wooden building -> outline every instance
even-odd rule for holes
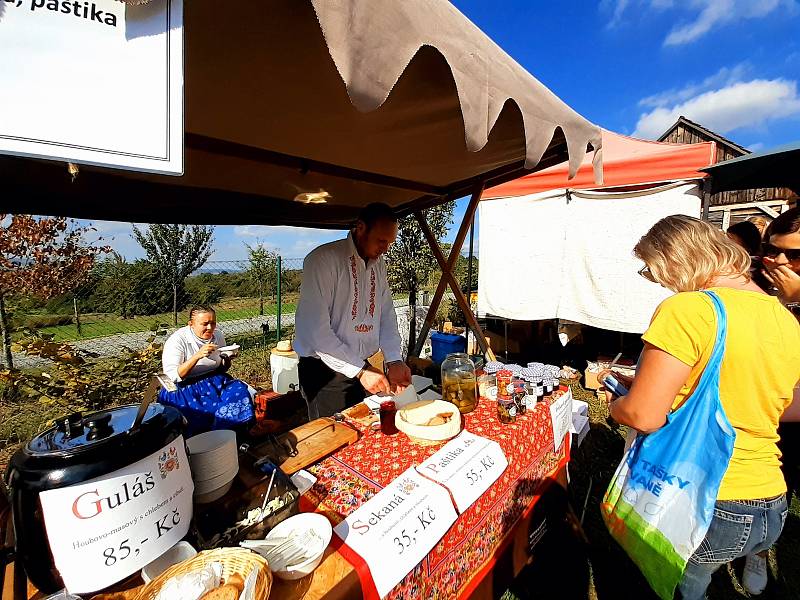
[[[787,188],[761,188],[757,189],[725,192],[711,195],[709,220],[718,224],[725,230],[731,224],[755,216],[765,217],[769,221],[796,203],[797,195]],[[674,125],[667,130],[657,141],[682,144],[715,141],[717,150],[716,159],[717,163],[751,153],[747,149],[724,137],[681,115]]]

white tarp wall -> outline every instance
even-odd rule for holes
[[[683,214],[699,217],[701,204],[699,186],[693,182],[677,182],[649,189],[621,193],[584,190],[558,190],[521,197],[483,201],[479,205],[479,271],[478,312],[519,320],[565,319],[609,330],[637,333],[645,331],[656,306],[671,293],[637,275],[642,263],[632,255],[633,247],[655,222],[668,215]]]

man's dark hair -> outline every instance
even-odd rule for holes
[[[741,221],[729,227],[727,233],[736,235],[741,241],[742,245],[749,255],[753,256],[759,253],[761,245],[761,235],[756,225],[749,221]]]
[[[781,214],[770,223],[765,232],[765,239],[768,243],[770,235],[782,235],[794,233],[800,230],[800,208],[796,207]]]
[[[397,217],[391,207],[383,203],[372,203],[362,208],[356,220],[364,223],[368,229],[380,221],[388,221],[394,223],[398,221]]]

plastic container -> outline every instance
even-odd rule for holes
[[[461,413],[465,414],[473,411],[477,403],[477,385],[474,364],[466,353],[452,353],[447,356],[441,366],[442,390],[442,399],[456,405]]]
[[[298,370],[299,358],[296,352],[283,352],[273,349],[270,354],[270,363],[272,379],[272,386],[274,391],[280,394],[285,394],[291,391],[299,390],[299,377]]]
[[[454,353],[463,353],[466,349],[466,338],[459,335],[435,332],[431,335],[432,355],[432,361],[437,364],[442,364],[448,355]]]
[[[285,570],[276,570],[272,572],[279,578],[286,580],[294,580],[301,579],[313,572],[320,563],[327,547],[332,537],[332,527],[326,516],[316,513],[301,513],[284,521],[271,530],[265,539],[279,538],[291,535],[301,537],[306,531],[311,530],[321,539],[318,550],[301,563],[287,566]]]

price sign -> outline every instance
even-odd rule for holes
[[[419,466],[417,471],[443,485],[451,492],[458,510],[461,514],[486,491],[492,483],[498,479],[508,466],[507,460],[499,444],[491,440],[477,436],[465,430]]]
[[[41,502],[47,534],[54,561],[68,591],[75,593],[90,593],[109,586],[136,572],[170,548],[186,535],[192,515],[192,496],[194,488],[183,439],[181,435],[167,446],[145,458],[112,474],[78,485],[42,492],[39,496]]]
[[[557,450],[561,447],[562,442],[572,423],[572,395],[570,389],[550,406],[551,417],[554,439],[554,449]]]
[[[447,491],[440,486],[422,477],[411,467],[333,529],[337,535],[365,561],[370,570],[379,595],[384,597],[429,553],[456,520],[457,516]]]

